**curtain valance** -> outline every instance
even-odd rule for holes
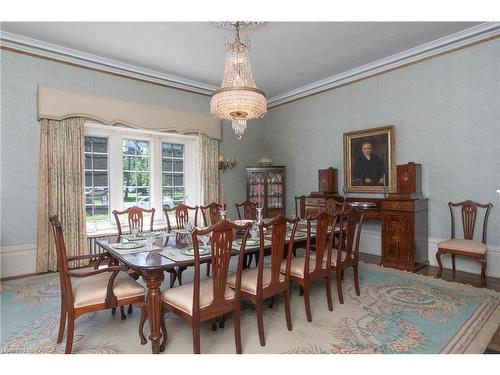
[[[176,132],[182,134],[201,133],[213,139],[221,140],[221,121],[213,116],[189,112],[176,111],[166,108],[119,100],[111,98],[73,92],[48,87],[38,86],[38,119],[61,120],[74,117],[81,117],[94,120],[110,126],[121,124],[132,128],[168,132]]]

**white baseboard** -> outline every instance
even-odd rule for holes
[[[0,278],[4,278],[29,274],[36,273],[36,244],[20,244],[22,245],[5,246],[0,248]]]
[[[381,236],[379,231],[364,229],[362,232],[360,246],[360,252],[380,256],[381,254]],[[488,264],[486,272],[487,276],[500,278],[500,246],[496,245],[487,245],[487,256]],[[457,270],[478,274],[480,274],[480,263],[477,261],[463,257],[456,257],[456,266]],[[437,247],[438,243],[447,240],[430,237],[428,245],[428,258],[430,266],[438,266],[436,258]],[[443,267],[446,269],[451,269],[451,256],[442,256]]]

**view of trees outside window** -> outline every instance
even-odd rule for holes
[[[123,140],[123,147],[122,151],[123,161],[123,200],[125,209],[132,206],[137,206],[148,209],[151,207],[150,200],[150,146],[148,141],[132,140]]]

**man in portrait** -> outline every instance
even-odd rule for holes
[[[384,185],[384,167],[382,162],[376,154],[372,152],[373,148],[371,142],[364,142],[361,147],[362,154],[355,159],[352,171],[352,184],[359,186],[379,186]]]

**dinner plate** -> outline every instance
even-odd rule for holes
[[[181,254],[190,256],[194,256],[194,248],[190,247],[186,248],[184,248],[180,250]],[[211,249],[208,245],[206,248],[202,246],[200,246],[199,249],[199,254],[200,256],[209,254],[211,250]]]
[[[145,244],[141,242],[134,241],[132,242],[120,243],[112,244],[113,248],[121,250],[128,250],[140,248],[145,246]]]
[[[259,244],[259,240],[249,238],[246,242],[246,246],[254,246]],[[240,239],[239,239],[235,241],[236,243],[241,244],[242,240]]]

